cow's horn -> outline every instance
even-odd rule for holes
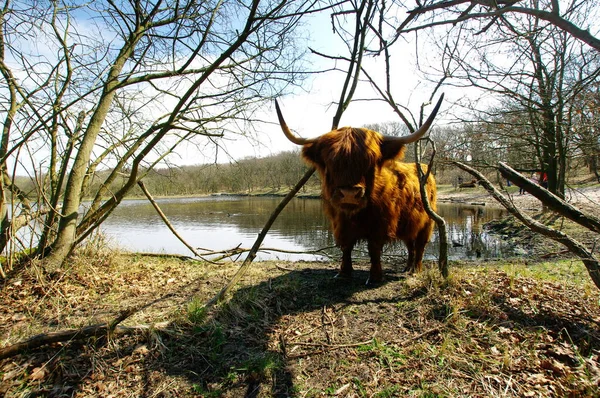
[[[414,142],[422,138],[431,126],[438,112],[445,94],[442,94],[432,112],[428,118],[422,126],[418,130],[411,134],[406,136],[398,137],[386,137],[386,140],[407,144]]]
[[[288,127],[283,117],[279,106],[277,100],[275,100],[275,105],[277,114],[281,128],[286,137],[293,143],[299,145],[304,145],[312,143],[316,140],[312,139],[306,139],[295,136]]]

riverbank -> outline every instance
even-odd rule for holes
[[[470,188],[456,188],[450,185],[438,185],[438,203],[462,203],[472,205],[478,205],[502,207],[485,189],[480,187]],[[600,184],[595,184],[576,188],[568,188],[566,194],[566,200],[570,203],[593,215],[600,216]],[[164,199],[198,197],[219,197],[223,196],[240,197],[284,197],[290,192],[289,188],[275,190],[257,190],[250,192],[221,192],[205,194],[163,196],[156,196],[155,199]],[[518,188],[513,186],[508,188],[504,193],[509,195],[512,202],[520,209],[530,212],[537,212],[542,210],[541,202],[529,194],[518,194]],[[294,197],[302,199],[321,199],[320,187],[310,187],[301,191]],[[147,199],[143,196],[127,197],[126,200],[137,199]]]
[[[485,189],[480,187],[472,188],[456,188],[450,185],[440,185],[438,188],[438,202],[443,203],[462,203],[472,205],[497,206],[501,206]],[[600,216],[600,185],[595,184],[593,185],[575,188],[568,188],[566,194],[566,201],[593,215]],[[518,188],[512,186],[502,193],[509,196],[510,200],[520,209],[530,212],[537,212],[543,210],[540,201],[536,198],[529,194],[519,194]],[[270,190],[270,191],[246,193],[217,193],[209,195],[211,196],[247,196],[270,197],[285,197],[289,192],[289,190],[282,190],[276,191]],[[297,198],[314,199],[320,199],[320,190],[315,188],[302,191],[296,195]]]

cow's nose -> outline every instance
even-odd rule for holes
[[[364,195],[365,191],[363,187],[357,186],[359,187],[344,188],[340,188],[339,191],[341,195],[341,201],[344,202],[356,202],[356,201],[361,199]]]

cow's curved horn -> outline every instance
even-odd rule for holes
[[[438,112],[444,97],[444,94],[442,94],[432,112],[428,118],[422,126],[418,130],[411,134],[406,136],[398,137],[385,137],[386,140],[400,143],[407,144],[414,142],[422,138],[431,126]]]
[[[277,114],[281,128],[286,137],[293,143],[299,145],[304,145],[309,144],[315,142],[315,139],[306,139],[295,136],[288,127],[283,117],[279,106],[277,100],[275,100],[275,105]]]

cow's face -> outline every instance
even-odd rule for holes
[[[344,127],[330,132],[309,143],[304,144],[302,153],[305,160],[317,168],[321,176],[323,184],[323,198],[340,211],[353,214],[367,206],[376,179],[383,162],[399,155],[404,145],[394,145],[393,149],[380,133],[368,129]]]

